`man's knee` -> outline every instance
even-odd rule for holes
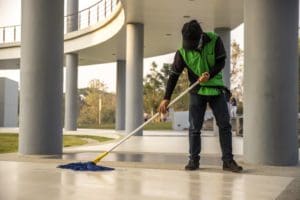
[[[227,115],[222,117],[218,119],[217,120],[217,124],[220,130],[227,131],[227,130],[231,130],[230,118],[229,115]]]
[[[191,117],[190,115],[189,124],[189,132],[200,132],[202,128],[203,122],[204,121],[196,117]],[[196,119],[198,120],[195,120]]]

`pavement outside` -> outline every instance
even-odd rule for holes
[[[6,200],[15,199],[25,200],[44,199],[68,199],[72,200],[83,199],[133,199],[154,199],[165,200],[203,199],[207,200],[220,199],[235,199],[239,200],[248,199],[300,199],[300,166],[290,167],[256,166],[244,163],[241,148],[242,138],[235,138],[234,146],[236,153],[235,157],[245,169],[244,173],[236,174],[222,171],[217,137],[211,136],[203,136],[204,150],[201,159],[201,170],[189,172],[183,170],[187,160],[186,133],[154,132],[145,132],[145,137],[134,137],[103,159],[99,164],[105,166],[113,167],[117,170],[110,172],[76,172],[56,168],[59,164],[77,161],[84,161],[91,160],[104,149],[113,143],[85,145],[77,148],[65,148],[63,156],[21,156],[16,153],[0,154],[0,199]],[[119,133],[104,131],[98,134],[96,130],[80,130],[78,134],[90,134],[114,136],[117,140]]]

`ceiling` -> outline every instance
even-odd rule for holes
[[[215,28],[225,27],[233,29],[235,28],[243,22],[243,0],[121,0],[123,5],[125,18],[124,25],[117,34],[104,42],[77,51],[79,54],[79,65],[86,65],[113,62],[118,59],[125,60],[126,55],[125,51],[126,37],[126,23],[144,23],[144,57],[150,57],[170,53],[175,51],[180,47],[181,41],[181,29],[184,23],[192,19],[200,21],[204,31],[211,31]],[[5,68],[16,68],[19,58],[8,60],[13,63],[11,67],[7,67],[10,63],[5,62]],[[0,68],[4,68],[4,62],[0,61]],[[81,36],[85,37],[89,36]]]
[[[144,23],[144,57],[149,57],[166,54],[176,51],[179,47],[181,43],[181,29],[183,24],[192,19],[200,21],[204,31],[212,31],[214,28],[223,27],[234,29],[243,22],[243,0],[123,0],[122,2],[125,9],[125,23]],[[99,45],[80,51],[80,65],[93,64],[107,62],[112,62],[118,59],[125,60],[126,55],[125,50],[126,26],[125,24],[121,31],[116,36],[105,42]]]

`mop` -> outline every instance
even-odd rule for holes
[[[87,162],[82,162],[72,163],[64,165],[59,165],[58,168],[69,169],[77,171],[107,171],[114,170],[114,168],[113,168],[97,165],[100,161],[112,151],[132,136],[139,131],[157,117],[158,117],[160,113],[158,111],[156,114],[152,116],[152,117],[123,138],[108,150],[102,153],[96,157],[93,161]],[[192,85],[179,95],[173,100],[172,100],[168,106],[168,108],[172,106],[175,103],[182,97],[190,91],[196,86],[199,84],[199,81],[194,82]]]

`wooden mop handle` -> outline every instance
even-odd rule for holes
[[[160,113],[158,112],[148,120],[134,130],[130,133],[127,135],[114,146],[109,150],[107,151],[110,152],[121,144],[125,141],[130,137],[140,130],[145,126],[148,124],[157,117],[158,117]],[[173,100],[172,100],[168,106],[168,108],[178,101],[181,98],[190,91],[196,86],[200,83],[198,81],[194,83],[188,88]]]
[[[188,88],[174,99],[169,103],[168,108],[169,108],[174,104],[181,98],[186,94],[189,92],[195,87],[199,84],[199,81],[197,81],[194,83]]]
[[[112,147],[107,151],[98,156],[93,162],[96,163],[98,162],[110,152],[112,151],[132,136],[137,132],[142,129],[142,128],[148,124],[157,117],[158,117],[160,113],[158,112],[149,119],[134,130],[130,133],[128,134]],[[174,99],[169,103],[168,108],[169,108],[181,98],[195,87],[199,84],[199,81],[197,81],[194,83],[188,88]]]

